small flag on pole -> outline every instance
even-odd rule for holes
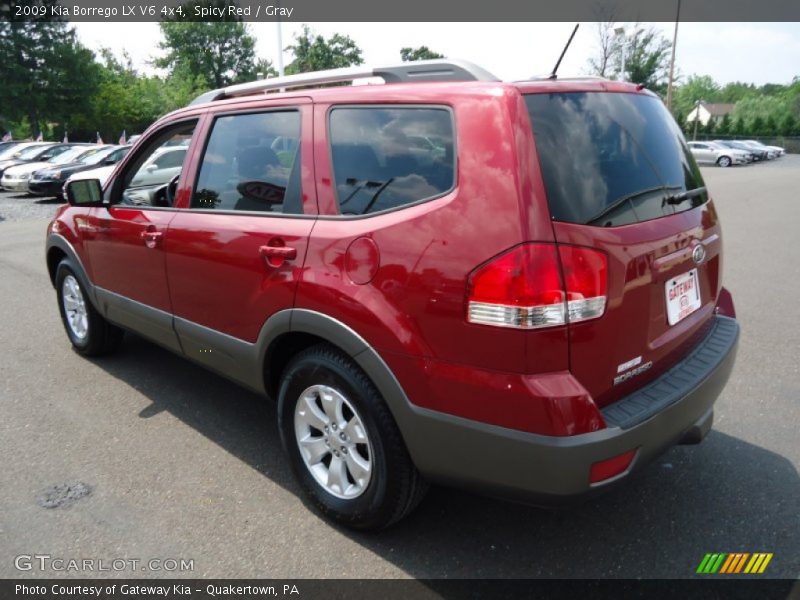
[[[12,136],[11,132],[7,132],[2,138],[2,142],[8,142],[13,140],[13,136]]]
[[[127,144],[126,133],[124,129],[118,141],[118,145],[125,145]]]
[[[99,132],[98,130],[96,137],[96,143],[99,144],[104,144]]]
[[[35,141],[38,142],[42,142],[43,140],[43,133],[40,131]]]

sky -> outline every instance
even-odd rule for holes
[[[516,80],[549,73],[575,24],[567,23],[308,23],[314,31],[327,37],[337,32],[350,36],[362,50],[365,63],[371,65],[388,65],[400,62],[400,47],[424,45],[445,56],[474,62],[504,80]],[[793,77],[800,76],[800,23],[680,23],[676,59],[677,72],[684,77],[694,74],[711,76],[719,83],[741,81],[761,85],[767,83],[790,83]],[[147,62],[159,54],[158,43],[161,38],[157,23],[73,23],[83,44],[95,50],[106,46],[119,56],[126,49],[137,68],[147,72],[156,72]],[[587,60],[593,55],[597,42],[597,23],[582,23],[559,71],[562,76],[587,74]],[[277,23],[249,23],[250,30],[257,40],[257,54],[278,64]],[[292,43],[294,35],[301,30],[302,23],[282,23],[283,48]],[[671,41],[675,23],[651,23]],[[284,52],[284,63],[291,62],[291,52]]]

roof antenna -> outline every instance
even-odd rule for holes
[[[579,27],[579,22],[573,30],[552,72],[547,79],[557,79],[557,71],[565,54],[569,47]]]

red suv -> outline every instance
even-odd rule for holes
[[[75,181],[47,234],[47,262],[68,336],[78,353],[95,356],[117,349],[125,329],[132,331],[276,401],[282,441],[301,487],[328,517],[357,528],[379,528],[397,521],[417,505],[430,481],[540,504],[559,503],[611,487],[673,444],[699,442],[711,427],[713,404],[733,368],[739,331],[730,294],[721,285],[722,240],[717,214],[683,136],[658,97],[636,85],[602,80],[537,80],[505,84],[468,62],[432,61],[382,69],[347,69],[253,82],[210,92],[152,125],[102,188],[98,181]],[[368,76],[382,76],[386,85],[327,86]],[[160,164],[173,146],[185,147],[181,165]]]

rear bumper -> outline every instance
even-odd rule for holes
[[[735,319],[716,315],[714,325],[705,339],[683,360],[659,378],[636,392],[602,410],[608,426],[600,431],[572,436],[554,437],[528,433],[485,424],[424,409],[415,409],[413,419],[404,423],[408,448],[420,471],[432,481],[468,488],[492,495],[537,504],[563,504],[605,489],[626,479],[629,474],[645,465],[671,446],[683,442],[698,442],[710,428],[715,400],[727,382],[734,365],[739,335],[739,326]],[[635,458],[626,470],[613,478],[594,484],[590,484],[590,471],[593,464],[625,453],[636,449]]]

